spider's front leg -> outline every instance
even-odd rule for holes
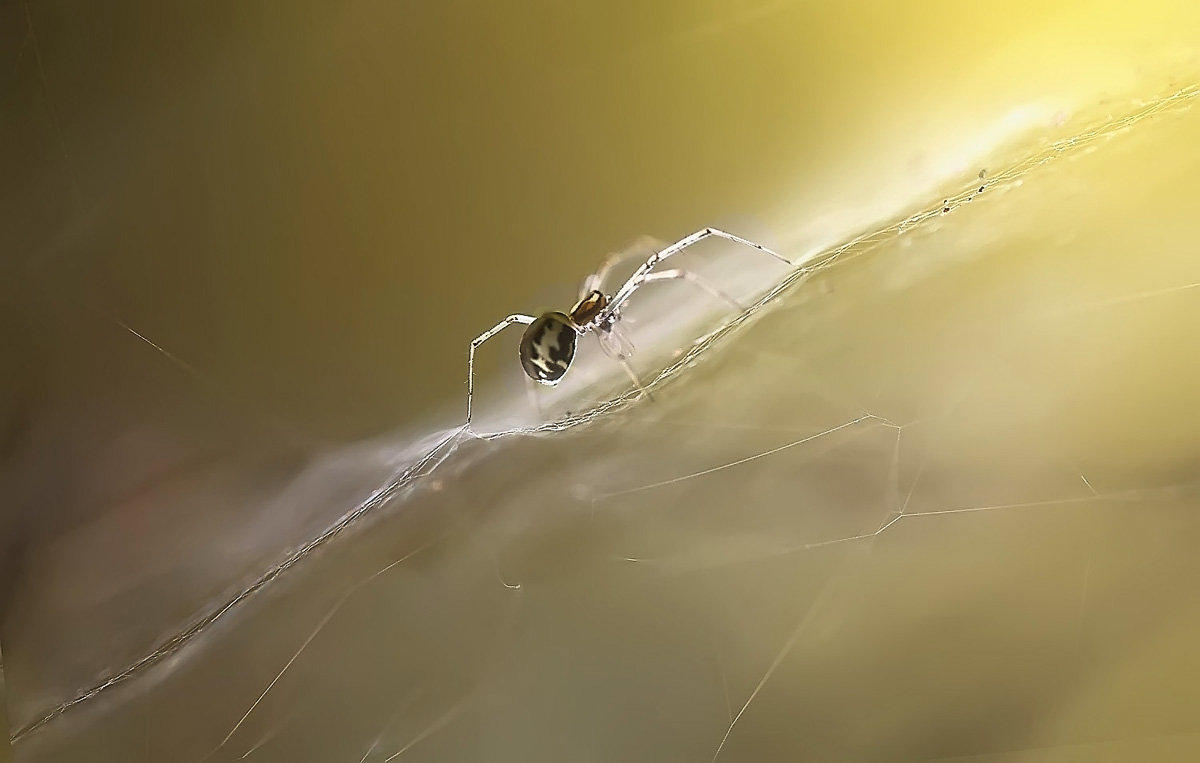
[[[645,283],[647,274],[662,261],[709,237],[723,238],[765,253],[790,266],[790,261],[774,251],[754,242],[714,228],[704,228],[651,255],[630,277],[611,299],[603,317],[614,314],[638,287]]]

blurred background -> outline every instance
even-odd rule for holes
[[[1200,620],[1196,539],[1200,284],[1194,235],[1197,120],[1188,108],[1200,68],[1200,11],[1193,2],[919,3],[706,2],[521,4],[467,3],[70,3],[32,0],[0,6],[0,167],[0,336],[6,361],[0,379],[0,636],[16,760],[388,760],[510,760],[1193,759],[1200,747],[1193,645]],[[563,433],[457,440],[420,460],[462,421],[468,341],[508,313],[567,308],[601,258],[647,233],[667,242],[710,224],[744,235],[816,267],[644,400]],[[650,378],[689,343],[647,330],[656,320],[712,328],[722,318],[683,286],[662,287],[655,312],[639,320],[639,370]],[[494,407],[525,405],[511,331],[484,345],[478,371]],[[787,275],[719,245],[689,261],[721,281],[749,271],[761,294]],[[372,514],[311,554],[300,550],[349,516]],[[885,233],[832,259],[836,247],[877,230]]]

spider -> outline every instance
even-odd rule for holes
[[[549,386],[555,386],[569,369],[575,354],[578,336],[595,332],[605,353],[619,362],[638,390],[645,392],[628,362],[632,347],[617,328],[621,308],[636,290],[647,283],[679,279],[686,280],[739,310],[743,307],[735,300],[693,272],[677,269],[651,272],[660,262],[709,237],[720,237],[760,251],[790,265],[790,261],[768,248],[718,229],[703,228],[652,254],[615,293],[609,295],[600,290],[604,280],[621,255],[611,255],[583,283],[578,300],[568,313],[552,311],[536,317],[523,314],[511,314],[471,342],[468,356],[467,427],[471,424],[473,399],[474,353],[479,346],[512,324],[526,325],[518,350],[521,366],[530,381]]]

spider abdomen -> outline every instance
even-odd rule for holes
[[[576,350],[577,333],[568,316],[560,312],[550,312],[542,315],[529,324],[522,337],[519,349],[520,362],[527,375],[535,381],[551,385],[559,381],[569,368]]]

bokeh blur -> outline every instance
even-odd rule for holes
[[[1196,539],[1200,272],[1194,240],[1200,9],[1194,2],[963,2],[276,3],[17,0],[0,7],[0,167],[0,459],[0,640],[17,761],[370,760],[1193,760],[1200,748]],[[751,237],[811,267],[643,398],[565,431],[455,439],[421,460],[462,421],[468,341],[508,313],[567,308],[598,261],[646,233],[668,242],[709,224]],[[634,326],[647,379],[690,345],[656,324],[704,332],[722,317],[679,283],[650,294]],[[552,417],[612,398],[571,388],[533,414],[521,388],[513,330],[480,350],[483,413]],[[709,246],[685,261],[724,283],[741,275],[765,293],[788,276],[730,247]]]

